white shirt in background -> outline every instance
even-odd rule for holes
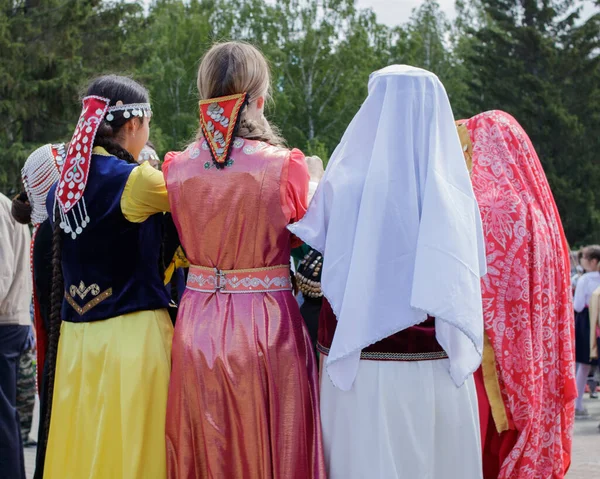
[[[576,285],[574,300],[574,308],[576,312],[581,312],[588,306],[592,295],[596,289],[600,287],[600,272],[592,272],[586,273],[579,278]]]

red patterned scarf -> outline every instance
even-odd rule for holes
[[[93,151],[94,140],[100,124],[104,121],[109,123],[115,120],[115,115],[120,115],[126,120],[135,117],[142,119],[146,117],[151,117],[151,108],[149,103],[139,103],[125,104],[119,100],[112,107],[110,99],[92,95],[82,99],[82,111],[71,140],[59,181],[56,194],[56,200],[59,206],[60,220],[60,227],[66,234],[70,234],[72,239],[76,239],[90,222],[88,214],[84,194],[88,179]]]
[[[510,429],[515,429],[519,435],[516,444],[501,467],[499,479],[562,479],[569,467],[576,392],[574,377],[574,341],[572,301],[569,274],[569,251],[557,208],[541,164],[529,138],[514,118],[504,112],[490,111],[476,116],[465,122],[472,142],[473,173],[472,181],[481,212],[486,240],[488,274],[482,281],[485,329],[495,354],[499,383]]]
[[[61,220],[59,225],[64,232],[71,235],[74,240],[90,221],[83,196],[89,173],[93,146],[96,133],[100,124],[103,120],[109,107],[110,99],[93,96],[88,96],[83,99],[83,108],[70,144],[58,185],[56,196],[60,209]]]

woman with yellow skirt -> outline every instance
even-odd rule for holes
[[[167,310],[169,299],[160,269],[163,216],[169,205],[162,174],[146,163],[138,166],[136,160],[148,138],[151,113],[147,91],[133,80],[116,76],[104,76],[92,82],[83,101],[83,110],[70,145],[60,179],[48,193],[47,208],[53,223],[53,280],[51,326],[48,354],[50,373],[47,451],[44,478],[103,479],[160,479],[166,477],[165,440],[165,416],[170,367],[172,325]]]

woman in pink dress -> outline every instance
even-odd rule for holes
[[[248,44],[233,42],[215,45],[203,58],[198,73],[201,130],[198,140],[180,154],[169,154],[163,166],[173,217],[191,266],[186,289],[181,302],[174,337],[166,430],[169,478],[263,479],[268,478],[325,478],[318,400],[316,363],[311,343],[292,291],[289,269],[291,237],[285,226],[300,219],[306,211],[309,176],[303,153],[287,149],[262,114],[270,86],[270,73],[262,53]]]

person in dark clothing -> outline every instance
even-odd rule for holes
[[[321,275],[321,271],[323,263],[323,257],[317,250],[309,249],[300,262],[299,262],[296,275],[296,282],[300,291],[303,296],[303,302],[300,307],[300,311],[306,324],[314,348],[316,348],[318,332],[319,318],[323,301],[323,294],[320,287]]]
[[[0,193],[0,264],[3,268],[0,272],[0,476],[12,479],[25,479],[25,474],[19,414],[17,408],[17,380],[20,357],[26,349],[31,323],[29,308],[31,300],[31,279],[28,266],[29,262],[30,235],[27,227],[17,223],[11,214],[11,201]]]
[[[53,183],[57,181],[64,161],[67,144],[47,144],[34,151],[26,161],[21,172],[24,189],[23,193],[13,199],[11,214],[20,223],[33,225],[31,267],[26,271],[33,270],[33,301],[34,323],[37,357],[37,384],[40,401],[40,417],[44,419],[47,406],[46,393],[47,371],[45,365],[46,349],[49,327],[52,266],[52,231],[45,205],[48,192]],[[39,479],[43,477],[45,450],[44,441],[41,441],[44,427],[38,429],[38,447],[36,453],[36,466],[34,478]]]
[[[39,227],[33,249],[33,259],[34,285],[36,297],[38,302],[39,316],[44,323],[44,330],[49,332],[50,322],[50,314],[51,302],[50,302],[52,278],[52,226],[47,218]],[[34,479],[42,479],[43,477],[45,454],[44,427],[40,427],[38,431],[38,447],[36,453],[36,463]],[[40,398],[40,417],[45,419],[47,411],[47,389],[46,385],[48,376],[48,369],[45,363],[42,367],[41,383],[37,386]]]

